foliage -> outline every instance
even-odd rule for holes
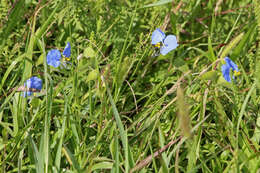
[[[260,172],[259,146],[260,138],[260,99],[259,95],[260,83],[260,50],[259,46],[260,26],[260,5],[258,0],[225,1],[217,0],[200,1],[178,0],[174,1],[164,0],[125,1],[109,0],[54,0],[50,1],[22,0],[1,0],[0,7],[0,134],[0,172],[173,172]],[[151,43],[151,33],[158,27],[167,35],[176,35],[179,46],[164,56],[156,53],[156,49]],[[52,48],[62,52],[68,41],[71,45],[70,62],[56,68],[48,65],[45,58]],[[240,75],[228,82],[222,77],[221,68],[226,55],[238,65]],[[24,84],[32,75],[43,80],[42,90],[29,97],[23,97]]]

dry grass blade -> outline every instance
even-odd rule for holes
[[[214,13],[215,11],[215,15],[217,15],[219,7],[223,1],[224,0],[218,0],[218,1],[215,8]]]
[[[153,157],[157,157],[162,153],[168,148],[177,142],[182,138],[180,137],[175,140],[170,141],[169,143],[162,148],[157,151],[154,153],[150,155],[143,160],[138,163],[135,167],[130,170],[130,173],[132,173],[139,170],[143,168],[147,165],[152,161]]]

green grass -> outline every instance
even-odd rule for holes
[[[101,0],[96,1],[86,0],[44,0],[40,1],[32,0],[1,0],[0,7],[0,158],[0,172],[35,172],[39,173],[56,172],[177,172],[251,172],[255,173],[260,171],[260,73],[260,50],[259,46],[260,34],[260,3],[256,0],[227,1],[213,0],[204,1],[182,0],[171,1],[167,0],[137,0],[133,1]],[[151,44],[151,34],[156,28],[160,28],[167,34],[174,34],[178,37],[179,47],[166,55],[154,57],[155,49]],[[53,68],[46,63],[47,52],[55,47],[62,52],[68,40],[72,46],[71,64],[66,68]],[[37,76],[43,80],[43,89],[30,98],[24,98],[19,88],[30,76]],[[225,56],[229,56],[237,64],[241,74],[229,83],[222,78],[221,67]]]

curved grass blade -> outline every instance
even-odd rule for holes
[[[130,150],[128,145],[127,132],[125,130],[121,120],[116,106],[113,99],[109,88],[103,76],[101,76],[101,78],[106,87],[107,92],[109,97],[110,103],[112,106],[112,110],[114,114],[114,116],[116,120],[117,126],[118,126],[120,135],[124,150],[125,156],[125,172],[127,172],[129,171],[129,167],[132,167],[133,163],[131,163],[133,159],[131,156]]]
[[[146,4],[143,8],[153,7],[160,6],[165,4],[170,3],[173,1],[171,0],[162,0],[158,1],[158,2],[147,5]]]

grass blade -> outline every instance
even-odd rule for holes
[[[109,97],[110,103],[112,105],[112,109],[114,116],[116,120],[117,126],[118,126],[120,135],[124,150],[125,156],[125,172],[128,172],[129,170],[129,157],[128,144],[127,133],[124,128],[121,120],[117,109],[113,99],[109,88],[103,76],[101,76],[101,78],[106,87],[107,92]]]
[[[161,0],[155,3],[149,4],[144,6],[143,8],[153,7],[160,6],[165,4],[170,3],[173,1],[171,0]]]

